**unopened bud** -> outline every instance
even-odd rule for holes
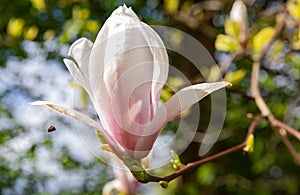
[[[166,181],[159,181],[160,186],[163,188],[167,188],[168,186],[168,182]]]

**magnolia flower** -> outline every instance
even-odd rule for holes
[[[241,0],[236,0],[233,5],[230,14],[230,20],[237,22],[239,25],[240,30],[239,35],[239,37],[240,43],[245,44],[247,40],[248,36],[248,29],[247,8],[243,1]]]
[[[70,116],[95,128],[100,132],[115,154],[121,158],[125,155],[137,160],[146,156],[150,151],[163,126],[181,112],[214,91],[226,86],[230,83],[224,82],[206,83],[189,86],[179,91],[168,101],[164,105],[159,105],[162,88],[167,79],[169,66],[167,52],[162,41],[156,32],[146,24],[140,21],[136,14],[129,8],[124,5],[117,8],[107,20],[101,29],[94,43],[85,38],[82,38],[74,42],[69,49],[69,58],[65,59],[64,61],[75,81],[84,87],[88,94],[101,120],[101,125],[89,117],[77,111],[49,102],[39,101],[30,103],[34,105],[44,105]]]

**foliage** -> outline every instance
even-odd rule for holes
[[[93,40],[104,21],[116,7],[125,3],[136,11],[142,20],[150,24],[161,24],[178,28],[192,35],[214,54],[226,80],[233,83],[233,87],[227,91],[228,99],[226,120],[219,140],[207,156],[211,155],[240,143],[245,139],[251,121],[246,114],[260,115],[260,111],[250,93],[252,64],[277,31],[276,25],[280,16],[284,16],[284,25],[262,59],[259,81],[261,94],[275,117],[300,130],[299,84],[300,74],[300,36],[299,29],[300,19],[299,0],[277,1],[246,1],[248,26],[247,35],[241,38],[240,34],[244,33],[242,24],[230,18],[229,13],[234,1],[208,1],[180,0],[148,1],[135,0],[119,1],[99,0],[95,1],[81,0],[1,0],[0,7],[1,12],[0,27],[0,146],[0,188],[2,194],[99,194],[104,184],[111,179],[111,172],[105,171],[107,166],[77,147],[84,147],[76,133],[70,133],[75,127],[74,122],[47,112],[39,111],[36,122],[27,122],[33,113],[25,106],[26,102],[46,97],[57,101],[72,102],[67,97],[73,90],[67,86],[71,81],[61,60],[66,54],[66,47],[78,38],[84,36]],[[167,189],[156,189],[162,194],[168,193],[183,194],[268,194],[276,193],[299,194],[300,168],[296,161],[267,121],[261,119],[256,128],[253,138],[248,139],[248,150],[253,152],[245,156],[241,150],[209,163],[171,183]],[[188,76],[198,81],[201,75],[196,74],[189,62],[174,53],[170,53],[170,60],[173,66],[177,67]],[[203,158],[197,155],[199,144],[193,142],[180,157],[179,165]],[[199,132],[206,128],[209,121],[210,102],[208,97],[204,102],[200,103],[201,113]],[[56,122],[57,131],[47,135],[41,128],[47,129],[47,125]],[[299,153],[300,149],[299,140],[289,135],[291,142]],[[39,54],[46,58],[38,61],[38,66],[30,66],[32,59],[37,60]],[[44,75],[27,74],[39,70],[40,67],[45,70]],[[170,95],[171,90],[167,88],[162,93],[167,100]],[[167,127],[175,131],[176,124],[169,123]],[[47,86],[35,86],[49,81]],[[169,172],[172,164],[164,171]],[[73,146],[68,140],[75,140]],[[10,70],[11,74],[3,74]],[[65,134],[60,131],[69,132]],[[157,185],[154,189],[161,187]]]

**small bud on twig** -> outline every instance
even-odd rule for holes
[[[168,182],[166,181],[161,180],[163,181],[159,181],[160,186],[163,188],[167,188],[168,186]]]
[[[182,169],[185,165],[181,163],[180,157],[172,150],[171,152],[173,159],[170,161],[172,165],[175,170],[178,170]]]
[[[254,150],[254,135],[252,134],[250,135],[249,135],[246,141],[246,145],[243,149],[244,154],[247,155],[250,153],[252,153]]]
[[[251,120],[253,120],[254,116],[252,113],[247,113],[246,117]]]

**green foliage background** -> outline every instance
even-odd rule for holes
[[[183,30],[197,39],[218,59],[221,54],[227,56],[226,52],[216,52],[214,45],[217,35],[224,33],[224,21],[230,11],[233,1],[229,0],[220,1],[166,0],[162,1],[156,0],[131,0],[125,1],[93,0],[0,0],[0,69],[5,69],[9,60],[25,60],[28,56],[27,48],[22,47],[23,41],[34,41],[42,48],[46,48],[46,43],[51,40],[57,43],[54,49],[45,51],[44,55],[47,60],[58,62],[65,71],[67,71],[62,62],[63,56],[58,52],[59,48],[70,44],[78,38],[84,36],[94,40],[101,25],[116,7],[125,3],[133,8],[140,18],[148,24],[165,25]],[[107,181],[112,180],[112,176],[107,166],[96,159],[87,162],[79,160],[71,154],[68,148],[62,147],[58,151],[53,143],[53,136],[46,135],[46,122],[44,127],[27,127],[15,120],[10,106],[3,101],[13,90],[24,91],[31,101],[40,98],[32,94],[30,88],[24,89],[14,86],[14,88],[0,91],[1,102],[0,107],[0,140],[0,147],[9,153],[0,153],[0,188],[2,194],[99,194]],[[202,166],[196,170],[171,183],[170,189],[162,189],[157,185],[156,193],[169,194],[300,194],[300,169],[290,153],[267,123],[263,121],[258,125],[255,135],[255,141],[254,152],[246,156],[239,152],[234,153]],[[297,48],[291,46],[296,43],[289,38],[299,29],[295,26],[281,33],[280,39],[288,50],[280,49],[276,54],[273,50],[265,60],[261,73],[260,83],[263,96],[275,116],[297,129],[300,129],[299,81],[300,77],[300,55]],[[228,106],[225,124],[219,140],[208,155],[228,148],[243,141],[250,123],[246,113],[258,114],[259,112],[253,100],[245,95],[249,94],[250,74],[252,59],[248,56],[240,55],[234,61],[227,72],[235,73],[242,68],[242,73],[232,75],[236,79],[232,88],[228,93]],[[56,176],[49,174],[45,174],[37,168],[27,172],[23,170],[25,162],[35,165],[37,161],[37,151],[41,148],[51,151],[53,160],[60,164],[63,170],[80,174],[83,180],[83,184],[76,186],[61,185],[57,190],[47,186],[48,179]],[[251,36],[255,36],[259,29],[268,26],[274,26],[276,11],[271,16],[266,13],[284,5],[283,1],[256,0],[248,9],[248,14]],[[44,136],[30,146],[24,153],[18,153],[7,147],[7,143],[14,142],[17,146],[19,137],[26,136],[31,128],[37,131],[44,131]],[[174,53],[170,53],[170,58],[172,65],[178,68],[191,78],[197,76],[192,67],[186,60]],[[189,147],[181,156],[182,163],[186,163],[200,158],[197,154],[199,147],[199,143],[192,143]],[[200,132],[208,124],[209,116],[209,98],[200,103],[201,111]],[[300,151],[299,140],[291,138],[292,144]],[[72,121],[66,121],[64,125],[72,127]],[[65,118],[52,118],[48,120],[66,120]],[[14,125],[9,126],[4,118],[9,120]],[[13,29],[8,29],[12,22],[15,22]],[[5,75],[0,75],[0,82],[4,80]],[[47,169],[47,163],[42,165]]]

